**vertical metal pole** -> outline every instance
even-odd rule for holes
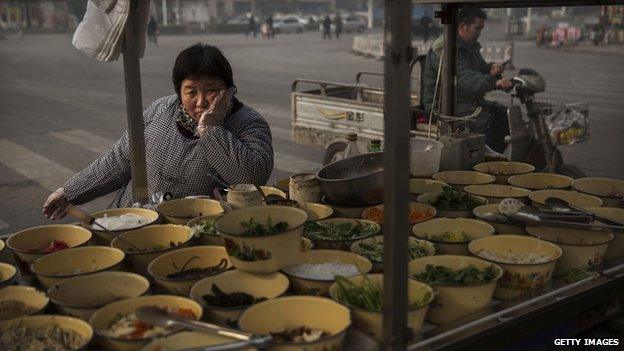
[[[138,17],[139,12],[142,8],[149,7],[149,0],[132,0],[130,12],[125,29],[124,37],[123,60],[127,113],[127,117],[129,140],[131,154],[132,170],[131,170],[135,201],[146,203],[148,198],[146,168],[143,115],[140,66],[139,60],[140,52],[139,44],[141,36],[146,36],[139,29],[141,21]]]
[[[368,5],[367,13],[368,15],[368,20],[367,27],[368,29],[372,29],[374,25],[374,20],[373,15],[374,17],[374,12],[375,0],[369,0],[367,1]]]
[[[161,0],[162,2],[162,3],[163,22],[163,26],[168,26],[168,25],[167,0]]]
[[[385,135],[384,169],[384,183],[386,191],[384,195],[384,236],[383,313],[383,350],[402,350],[406,348],[407,328],[407,250],[409,227],[408,222],[409,144],[410,115],[410,88],[409,65],[412,55],[410,31],[404,29],[410,27],[411,17],[411,0],[385,0],[385,60],[384,64],[385,80],[384,125]]]
[[[444,51],[442,67],[442,114],[449,116],[455,116],[455,110],[456,72],[457,38],[457,8],[451,4],[443,4],[442,8],[444,15],[442,18],[444,27]]]

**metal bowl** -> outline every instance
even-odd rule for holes
[[[377,152],[358,155],[340,160],[329,164],[324,167],[317,172],[316,177],[319,179],[322,191],[330,203],[345,206],[369,206],[379,204],[383,202],[383,152]]]

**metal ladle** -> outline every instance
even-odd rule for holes
[[[550,197],[545,200],[545,204],[552,209],[557,212],[564,213],[574,211],[586,214],[599,219],[606,222],[606,224],[613,225],[624,225],[622,222],[610,217],[601,215],[576,206],[571,205],[570,203],[563,199],[554,197]]]
[[[537,215],[525,212],[517,212],[506,216],[511,224],[531,226],[547,226],[577,229],[583,229],[587,230],[598,229],[610,229],[623,230],[624,226],[603,224],[583,223],[570,222],[555,220],[543,220]]]

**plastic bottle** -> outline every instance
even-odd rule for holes
[[[380,152],[381,150],[381,140],[379,139],[373,139],[372,141],[371,139],[369,150],[371,152]]]
[[[343,154],[343,158],[346,158],[354,156],[361,154],[360,153],[357,143],[357,134],[355,133],[349,133],[347,137],[347,145]]]

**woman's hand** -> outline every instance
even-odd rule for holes
[[[229,87],[231,88],[220,91],[207,110],[203,112],[198,122],[198,126],[196,132],[197,136],[201,137],[207,133],[212,127],[222,125],[229,111],[231,100],[235,91],[235,87]]]
[[[69,203],[64,193],[64,188],[61,187],[52,193],[47,199],[44,204],[43,209],[43,215],[52,220],[63,219],[67,214],[66,210],[69,204]]]

